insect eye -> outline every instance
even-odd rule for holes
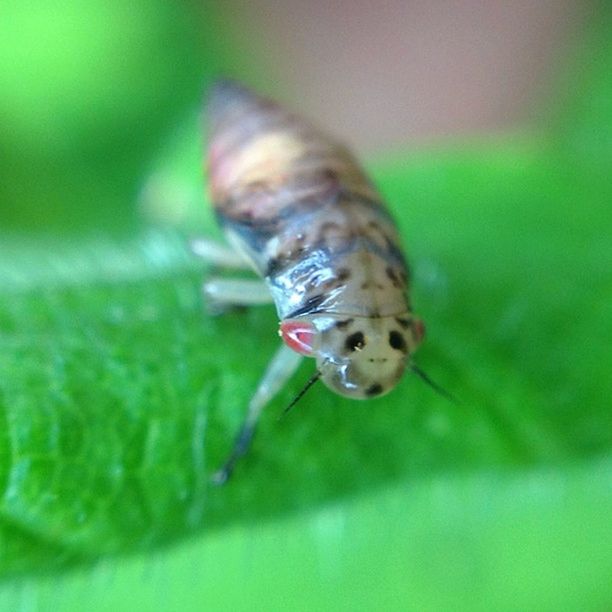
[[[361,350],[365,345],[365,340],[363,332],[356,332],[347,337],[345,344],[346,349],[350,351]]]
[[[313,347],[316,330],[312,324],[304,321],[292,321],[283,321],[280,326],[279,334],[287,346],[296,352],[307,356],[311,356],[313,352]]]
[[[400,332],[394,330],[390,332],[389,337],[389,343],[392,348],[399,351],[403,352],[407,352],[407,347],[406,342],[403,336]]]

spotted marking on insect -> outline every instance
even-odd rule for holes
[[[413,315],[408,298],[408,268],[401,249],[397,229],[380,196],[349,151],[300,118],[238,84],[225,81],[214,87],[209,107],[210,132],[208,166],[210,195],[218,219],[229,241],[265,281],[280,318],[279,336],[290,351],[316,359],[317,371],[308,386],[319,377],[332,391],[357,400],[386,394],[396,386],[407,366],[412,367],[412,356],[424,335],[424,325]],[[237,459],[247,451],[260,411],[297,366],[280,363],[288,356],[281,351],[274,359],[254,397],[232,455],[216,476],[218,482],[226,481]]]

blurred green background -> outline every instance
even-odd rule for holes
[[[226,488],[210,487],[207,476],[226,454],[249,397],[276,344],[276,316],[271,307],[207,318],[198,291],[206,270],[188,254],[189,237],[217,233],[203,194],[199,106],[205,88],[221,73],[236,76],[299,107],[300,94],[284,83],[273,60],[276,44],[235,10],[239,3],[140,1],[3,3],[0,7],[0,571],[0,609],[54,610],[89,609],[398,609],[598,610],[612,607],[612,419],[610,414],[612,321],[612,13],[608,3],[595,4],[556,62],[552,88],[529,120],[501,133],[443,138],[421,149],[407,142],[365,160],[398,220],[415,273],[414,301],[427,324],[429,336],[417,362],[462,401],[454,406],[408,375],[394,393],[376,402],[354,403],[315,387],[287,420],[277,424],[276,416],[309,376],[308,363],[265,416],[252,452]]]

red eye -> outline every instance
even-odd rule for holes
[[[316,331],[313,325],[307,322],[301,321],[293,321],[290,320],[281,322],[280,329],[280,336],[287,346],[296,352],[308,356],[312,355],[313,349],[313,344]]]

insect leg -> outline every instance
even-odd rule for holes
[[[208,310],[213,314],[219,314],[225,311],[229,308],[237,306],[247,306],[267,304],[272,303],[273,299],[267,286],[262,280],[256,279],[232,279],[212,278],[204,283],[202,288]]]
[[[233,449],[228,458],[220,469],[214,473],[212,479],[215,484],[224,484],[231,475],[236,463],[249,449],[256,427],[259,418],[265,406],[271,401],[297,369],[302,358],[303,357],[283,344],[277,351],[271,361],[255,393],[249,403],[247,414],[235,442]]]
[[[206,238],[196,238],[191,241],[190,245],[192,252],[210,264],[225,268],[242,269],[251,269],[248,263],[239,253],[220,243]]]

